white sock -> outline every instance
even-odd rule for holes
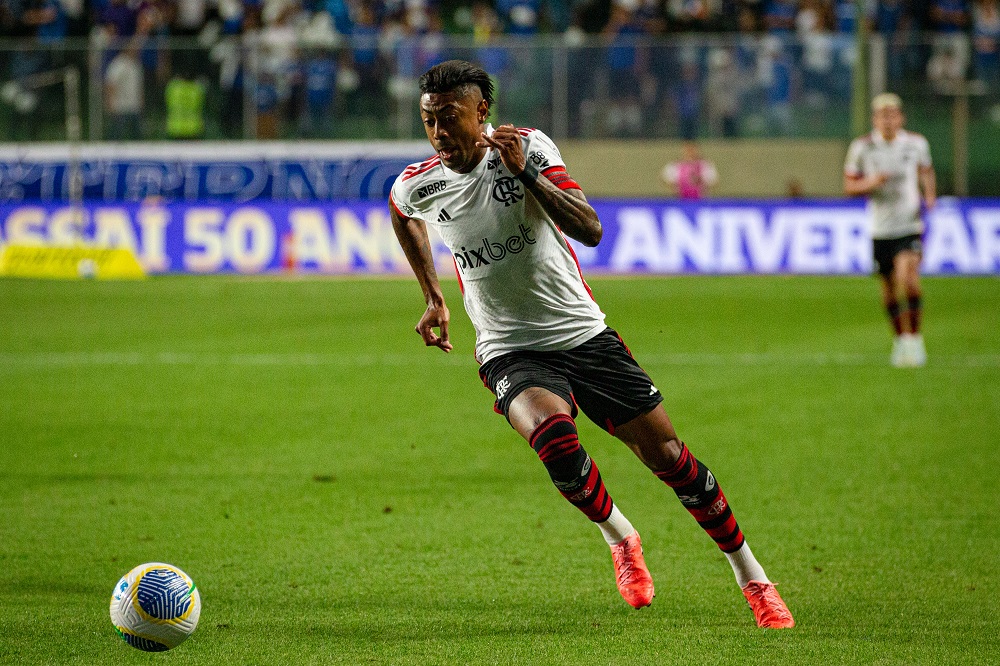
[[[615,504],[607,521],[596,523],[610,547],[621,543],[624,539],[635,531],[634,527],[621,512]]]
[[[743,546],[738,550],[732,553],[724,553],[733,569],[738,585],[742,588],[746,586],[751,580],[766,583],[770,583],[763,569],[754,556],[746,542],[744,542]]]

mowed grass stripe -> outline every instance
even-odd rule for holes
[[[172,352],[159,352],[154,354],[119,352],[64,352],[60,353],[0,353],[0,369],[5,365],[44,366],[73,366],[106,365],[110,366],[163,365],[302,366],[427,366],[429,361],[414,354],[326,354],[304,353],[230,354]],[[645,352],[639,360],[644,363],[681,366],[883,366],[888,362],[886,354],[814,353],[669,353]],[[933,354],[931,366],[1000,368],[1000,354]],[[460,366],[470,365],[466,357],[449,355],[432,361],[437,364]]]

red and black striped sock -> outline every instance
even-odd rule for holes
[[[896,335],[898,336],[903,333],[901,308],[898,302],[896,300],[886,304],[885,307]]]
[[[921,324],[922,306],[922,299],[920,294],[908,296],[907,300],[908,308],[908,314],[911,333],[919,333]]]
[[[732,553],[740,549],[744,542],[744,537],[721,489],[709,469],[690,454],[686,446],[682,444],[681,453],[675,464],[669,469],[653,473],[673,489],[681,502],[699,524],[718,545],[723,552]]]
[[[576,425],[572,418],[565,414],[556,414],[542,422],[532,433],[529,442],[546,468],[555,486],[566,499],[580,510],[593,522],[600,523],[608,520],[613,508],[613,502],[604,485],[597,467],[579,443]]]

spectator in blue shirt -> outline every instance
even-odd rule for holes
[[[792,111],[795,72],[790,58],[780,41],[774,37],[766,38],[764,57],[769,66],[766,72],[766,98],[769,133],[774,136],[791,136],[794,130]]]
[[[339,34],[351,34],[352,30],[352,23],[348,6],[346,0],[326,0],[326,8],[334,22],[334,26]]]
[[[912,18],[908,12],[905,0],[879,0],[875,14],[875,29],[886,37],[887,49],[887,75],[890,82],[899,82],[903,80],[906,63],[906,57],[909,47]]]
[[[538,0],[496,0],[497,11],[506,28],[507,32],[514,35],[525,36],[536,34],[538,30],[538,25],[540,4]]]
[[[306,51],[303,66],[303,73],[305,97],[305,111],[301,119],[301,129],[304,136],[311,138],[330,138],[333,133],[333,108],[335,97],[337,68],[333,52],[326,49],[311,49]]]
[[[930,14],[933,28],[937,33],[954,34],[963,32],[969,23],[969,12],[966,0],[934,0],[931,5]]]
[[[1000,0],[976,0],[973,7],[973,47],[977,77],[988,83],[992,88],[993,96],[1000,94]]]
[[[697,139],[702,104],[701,75],[697,61],[689,61],[682,64],[680,80],[676,88],[676,101],[679,123],[679,129],[680,137],[688,142]]]
[[[635,38],[644,33],[640,17],[620,4],[615,4],[612,9],[612,16],[604,31],[609,41],[606,57],[609,95],[611,104],[607,111],[607,126],[612,135],[622,134],[639,135],[643,127],[642,90],[643,80],[648,74],[647,68],[648,52],[635,44]]]
[[[349,99],[354,111],[361,114],[379,114],[385,111],[382,97],[386,74],[378,46],[380,30],[374,8],[365,2],[358,6],[351,30],[351,53],[356,74],[358,78],[358,87],[352,93]]]
[[[133,36],[136,30],[138,14],[137,10],[129,5],[128,0],[111,0],[99,15],[98,21],[109,37],[122,39]]]
[[[44,20],[38,25],[37,34],[39,42],[50,44],[61,40],[67,36],[68,21],[67,17],[60,3],[56,0],[40,0],[38,4],[41,11],[44,15]]]
[[[928,77],[940,84],[948,80],[964,79],[969,62],[969,41],[966,32],[970,19],[967,0],[932,0],[930,11],[931,24],[935,32],[932,55],[927,64]]]
[[[791,33],[795,28],[795,20],[798,10],[797,3],[793,0],[767,0],[765,6],[763,19],[766,30],[773,34]]]

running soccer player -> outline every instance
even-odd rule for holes
[[[495,395],[495,407],[536,452],[559,492],[599,527],[611,550],[619,593],[635,609],[650,605],[654,595],[653,581],[645,563],[639,534],[611,499],[597,467],[580,444],[575,419],[578,408],[601,427],[625,443],[671,489],[725,554],[760,627],[785,629],[795,625],[791,614],[748,546],[716,478],[680,441],[661,403],[663,397],[614,330],[605,325],[605,316],[591,295],[564,234],[588,246],[598,245],[603,231],[598,216],[568,172],[554,143],[539,130],[487,124],[494,88],[486,71],[469,63],[451,60],[433,67],[420,78],[420,112],[428,138],[437,155],[403,170],[391,190],[390,209],[396,235],[423,290],[427,307],[415,328],[426,345],[452,351],[448,330],[450,315],[436,275],[426,224],[435,228],[452,251],[465,306],[476,332],[476,353],[482,379]]]
[[[872,104],[873,132],[851,142],[845,162],[844,191],[847,195],[868,197],[868,208],[872,223],[873,252],[875,267],[881,278],[883,303],[895,332],[890,361],[894,367],[920,367],[926,364],[927,354],[920,330],[922,310],[922,293],[919,274],[924,226],[921,216],[921,202],[928,211],[936,202],[936,181],[927,140],[922,135],[904,130],[905,119],[900,97],[892,93],[882,93],[874,98]],[[901,297],[906,297],[905,315],[900,304]]]

